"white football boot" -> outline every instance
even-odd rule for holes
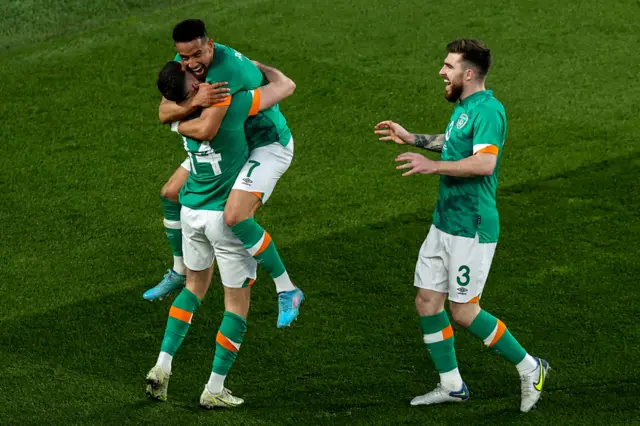
[[[445,388],[439,383],[434,390],[426,394],[414,398],[410,403],[412,406],[421,405],[430,405],[451,402],[461,402],[467,400],[469,397],[469,392],[467,387],[464,383],[459,391],[452,391]]]
[[[550,367],[547,361],[534,357],[539,366],[530,373],[521,376],[521,411],[526,412],[530,411],[540,399],[545,381],[549,373]]]
[[[206,384],[204,390],[200,398],[200,403],[201,407],[208,409],[219,408],[217,407],[233,408],[238,406],[244,403],[243,399],[233,396],[229,390],[225,388],[221,392],[217,394],[213,394],[208,390]]]

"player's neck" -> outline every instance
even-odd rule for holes
[[[463,100],[468,97],[478,92],[486,90],[485,87],[484,82],[480,82],[478,83],[474,83],[470,84],[464,88],[462,93],[459,100]]]

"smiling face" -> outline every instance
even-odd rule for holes
[[[440,75],[444,80],[446,84],[445,89],[445,98],[451,102],[455,102],[459,99],[463,92],[465,79],[471,77],[469,74],[472,70],[466,67],[462,57],[463,55],[459,53],[449,53],[445,59],[444,64],[440,71]]]
[[[201,81],[205,79],[208,69],[213,61],[214,45],[213,41],[205,37],[203,38],[199,38],[186,42],[176,42],[175,45],[176,49],[182,60],[182,64],[191,71],[196,78]]]

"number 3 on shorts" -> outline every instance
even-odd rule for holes
[[[465,286],[469,284],[470,280],[470,275],[469,277],[470,269],[467,265],[462,265],[458,270],[458,272],[462,273],[460,275],[456,277],[457,282],[459,286]]]
[[[260,166],[261,163],[257,161],[251,160],[247,161],[253,165],[249,168],[247,175],[247,177],[251,177],[252,172],[253,172],[256,167]]]

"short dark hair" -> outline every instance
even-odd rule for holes
[[[208,38],[204,22],[198,19],[188,19],[179,23],[174,27],[173,32],[173,39],[175,43],[184,42],[189,42],[197,39]]]
[[[186,92],[185,88],[186,82],[186,74],[182,69],[182,65],[178,62],[170,61],[163,67],[158,76],[157,86],[162,95],[168,100],[179,103],[186,99]]]
[[[470,63],[477,68],[477,72],[483,79],[487,74],[492,62],[491,51],[482,41],[475,39],[457,39],[447,45],[447,51],[450,53],[455,53],[462,54],[462,59],[467,62]]]

